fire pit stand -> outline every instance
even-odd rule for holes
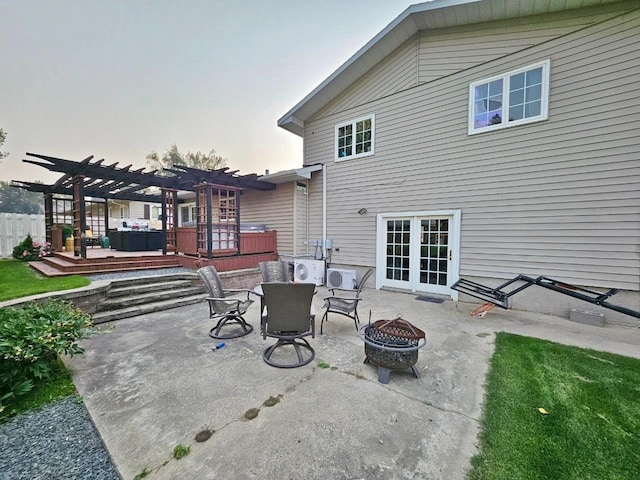
[[[400,317],[393,320],[379,320],[372,324],[364,325],[359,329],[358,334],[364,341],[366,358],[364,362],[378,366],[378,381],[383,384],[388,384],[391,370],[411,369],[416,378],[420,378],[415,364],[418,358],[418,350],[426,346],[426,337],[425,333]]]

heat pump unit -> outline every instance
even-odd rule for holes
[[[324,282],[324,272],[325,266],[324,261],[318,260],[296,259],[294,262],[294,281],[309,283],[313,283],[317,285],[322,285]]]
[[[332,288],[346,290],[354,290],[356,286],[356,270],[347,270],[343,269],[329,268],[327,271],[327,287]]]

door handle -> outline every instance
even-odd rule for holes
[[[452,251],[450,248],[449,253],[449,261],[453,260],[452,259]]]

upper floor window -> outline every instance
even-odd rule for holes
[[[335,126],[335,156],[336,160],[350,159],[374,154],[375,116],[372,115],[349,122]]]
[[[475,82],[470,85],[469,126],[469,134],[473,134],[548,119],[549,78],[550,60],[542,62],[522,68],[494,77]]]

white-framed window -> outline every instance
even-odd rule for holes
[[[550,59],[503,74],[471,83],[469,90],[469,117],[468,134],[474,134],[548,119],[548,108],[550,65]]]
[[[195,203],[191,204],[180,205],[180,226],[196,226],[197,218],[197,213]]]
[[[336,125],[335,130],[335,161],[357,158],[374,154],[375,120],[375,115],[372,114],[367,116]]]

